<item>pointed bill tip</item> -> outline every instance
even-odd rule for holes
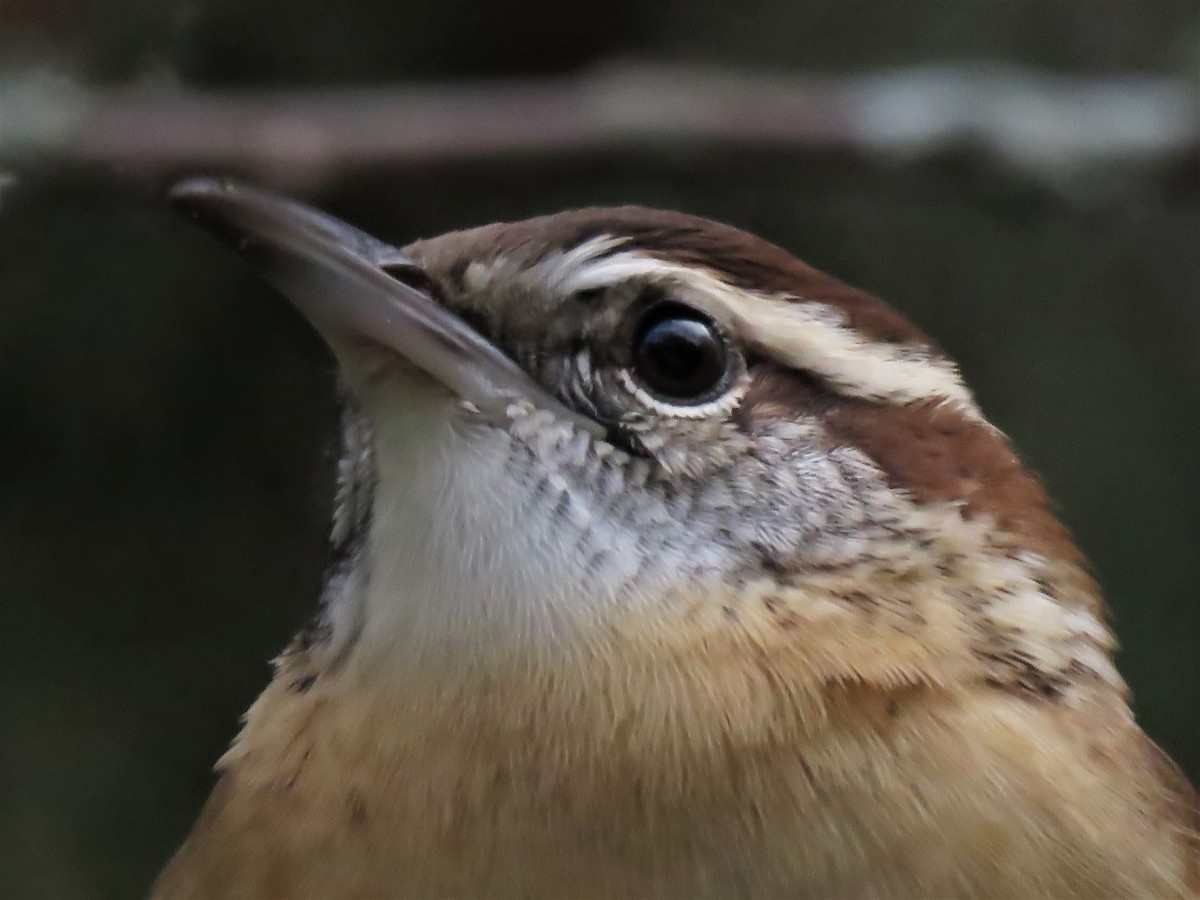
[[[345,333],[364,337],[407,358],[478,409],[500,421],[513,400],[524,400],[573,421],[597,436],[604,432],[598,423],[566,407],[493,344],[422,288],[401,275],[407,269],[420,270],[420,265],[400,250],[319,209],[230,179],[205,177],[182,180],[168,193],[172,202],[204,228],[235,249],[294,304],[333,345]]]

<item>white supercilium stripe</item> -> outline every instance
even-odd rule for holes
[[[874,341],[849,327],[836,309],[814,299],[766,295],[734,287],[713,273],[630,250],[596,258],[614,246],[614,238],[600,238],[541,262],[532,274],[564,295],[582,290],[612,286],[634,278],[673,286],[680,299],[693,304],[714,317],[741,338],[783,364],[809,372],[847,395],[896,404],[941,398],[975,418],[983,418],[952,362],[929,354],[924,348]]]

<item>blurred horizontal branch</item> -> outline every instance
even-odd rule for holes
[[[404,85],[355,89],[205,93],[164,86],[88,90],[60,77],[30,76],[0,80],[0,158],[9,161],[41,157],[114,165],[152,172],[195,166],[261,171],[277,180],[308,179],[344,167],[567,154],[661,146],[871,153],[913,158],[968,146],[1038,174],[1055,175],[1097,163],[1200,162],[1200,90],[1185,80],[1143,76],[1096,79],[1038,74],[1020,70],[938,67],[853,76],[770,75],[623,64],[565,78],[453,85]]]

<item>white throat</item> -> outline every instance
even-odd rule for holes
[[[345,578],[327,613],[335,631],[341,623],[353,623],[355,645],[347,656],[365,666],[384,660],[421,664],[548,648],[573,635],[598,609],[611,605],[639,569],[639,535],[596,508],[597,497],[575,480],[548,467],[537,451],[502,430],[465,421],[454,397],[419,373],[391,374],[368,389],[363,407],[373,433],[373,487],[369,517],[351,577]]]

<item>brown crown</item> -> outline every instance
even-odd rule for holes
[[[931,339],[907,319],[870,294],[850,286],[802,262],[782,248],[737,228],[692,215],[633,206],[584,208],[517,222],[486,226],[454,235],[470,247],[446,273],[454,281],[461,281],[462,270],[469,260],[506,255],[531,261],[556,250],[572,247],[589,239],[607,235],[626,239],[617,250],[639,250],[665,260],[712,270],[737,287],[822,301],[838,308],[851,326],[872,339],[891,343],[918,344],[937,349]],[[420,255],[426,242],[419,242],[410,249]]]

